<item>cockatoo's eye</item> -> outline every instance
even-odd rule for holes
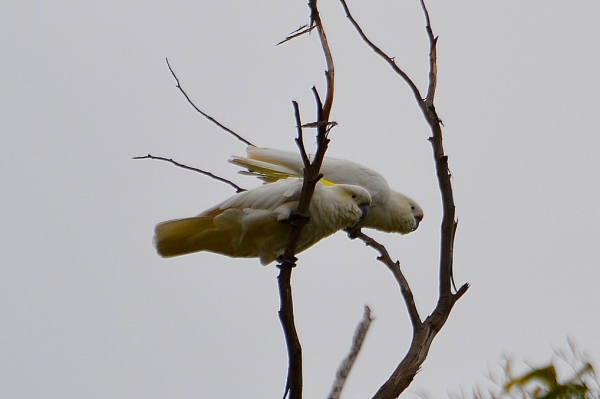
[[[357,199],[357,195],[356,194],[352,194],[351,197],[353,199]]]
[[[413,205],[411,205],[411,210],[414,211],[416,210],[416,207]]]

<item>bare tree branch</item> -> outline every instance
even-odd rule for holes
[[[433,33],[427,8],[423,0],[420,0],[425,17],[426,29],[430,44],[429,61],[429,85],[425,100],[416,85],[404,71],[396,64],[395,59],[389,56],[367,38],[363,31],[351,14],[345,0],[340,0],[346,15],[364,42],[377,54],[385,60],[391,67],[409,86],[430,128],[432,135],[429,139],[432,145],[437,178],[442,200],[443,212],[441,227],[441,233],[439,275],[439,299],[433,312],[421,324],[409,288],[400,270],[399,265],[392,267],[392,263],[384,262],[391,269],[399,283],[407,306],[413,327],[413,338],[408,352],[392,374],[375,395],[375,399],[386,399],[397,398],[410,384],[427,356],[434,338],[444,325],[455,303],[468,289],[468,284],[464,284],[456,293],[452,294],[453,271],[453,246],[457,226],[448,159],[444,152],[443,144],[442,125],[434,106],[435,91],[437,86],[437,56],[436,51],[437,39]],[[380,249],[380,260],[386,259]]]
[[[168,162],[178,167],[189,170],[197,172],[227,184],[234,188],[237,194],[246,190],[227,179],[218,176],[210,172],[200,169],[188,166],[177,162],[172,159],[156,156],[149,154],[145,156],[134,157],[131,159],[149,159],[160,160]]]
[[[290,221],[292,228],[278,266],[280,270],[278,281],[280,296],[280,307],[279,316],[281,321],[288,350],[289,359],[286,389],[289,394],[290,399],[301,399],[303,385],[301,348],[294,322],[293,307],[291,288],[291,273],[296,261],[295,254],[298,240],[302,230],[308,221],[308,210],[316,185],[321,178],[320,169],[329,141],[327,137],[330,124],[329,120],[334,94],[334,75],[332,58],[318,11],[316,0],[309,0],[308,5],[311,12],[311,26],[313,22],[318,32],[326,59],[327,67],[326,73],[327,89],[325,104],[322,105],[317,91],[313,86],[313,91],[317,105],[317,147],[313,162],[309,160],[304,147],[301,123],[297,104],[294,103],[296,123],[298,134],[296,141],[305,165],[302,192],[296,214],[291,216]]]
[[[284,253],[278,266],[280,270],[278,277],[278,284],[280,299],[280,309],[278,313],[283,330],[288,354],[288,371],[286,381],[286,386],[283,398],[290,394],[290,399],[300,399],[302,395],[303,374],[302,365],[302,351],[301,346],[295,325],[295,321],[293,307],[293,298],[291,288],[291,274],[296,261],[295,254],[296,245],[300,235],[302,227],[308,222],[307,211],[309,206],[301,213],[300,205],[295,215],[292,215],[290,222],[293,226],[287,241]],[[293,104],[298,137],[295,141],[302,143],[302,138],[303,132],[301,124],[300,114],[298,103],[294,101]],[[304,146],[299,146],[301,154],[305,163],[309,163]],[[302,197],[304,197],[304,186],[306,186],[306,179],[304,180]]]
[[[416,100],[420,103],[422,102],[422,96],[418,88],[406,73],[398,67],[395,61],[395,58],[387,55],[366,36],[363,31],[350,12],[345,0],[340,0],[346,16],[357,31],[359,35],[366,44],[377,54],[381,57],[391,66],[394,71],[402,77],[411,89]]]
[[[424,13],[426,25],[426,29],[430,45],[430,50],[429,59],[430,63],[429,80],[429,84],[427,94],[427,96],[425,100],[427,105],[433,106],[434,98],[437,85],[437,55],[436,51],[437,41],[437,37],[434,36],[431,26],[430,18],[429,13],[425,4],[424,0],[420,0],[421,5]]]
[[[182,87],[178,78],[173,70],[170,65],[168,59],[165,60],[169,69],[176,82],[176,86],[179,90],[184,96],[190,105],[199,113],[207,119],[216,125],[247,145],[253,146],[255,145],[244,138],[240,135],[229,128],[225,126],[211,116],[204,112],[196,106]]]
[[[411,289],[404,275],[403,275],[399,261],[394,262],[391,258],[386,248],[381,244],[361,231],[354,232],[353,230],[351,238],[360,238],[366,245],[371,247],[378,251],[380,254],[377,259],[378,260],[388,267],[396,279],[400,287],[401,293],[405,302],[411,323],[414,331],[422,327],[422,322],[417,309]]]
[[[359,353],[369,328],[372,321],[370,308],[366,305],[364,309],[363,319],[356,328],[352,346],[350,352],[340,366],[336,374],[336,378],[331,391],[327,399],[339,399],[340,396],[346,381],[349,374]]]
[[[321,120],[324,122],[328,122],[333,103],[334,95],[334,67],[333,58],[330,49],[317,6],[317,0],[310,0],[308,4],[311,12],[310,18],[312,23],[316,25],[323,51],[326,60],[327,70],[325,71],[327,87],[325,102],[323,108],[324,119]],[[315,92],[317,91],[313,88]]]

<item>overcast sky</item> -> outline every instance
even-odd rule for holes
[[[278,318],[277,268],[261,266],[257,259],[243,260],[202,253],[171,259],[160,259],[152,245],[153,227],[160,221],[194,215],[234,194],[225,184],[162,162],[130,159],[149,153],[207,169],[249,188],[259,184],[226,162],[230,154],[244,155],[245,146],[197,114],[179,93],[165,63],[166,56],[195,104],[258,145],[293,150],[295,131],[291,100],[299,101],[304,122],[314,119],[313,84],[324,94],[324,62],[316,35],[304,36],[278,47],[274,45],[307,21],[308,9],[301,0],[239,2],[229,1],[8,2],[0,15],[0,174],[0,396],[8,398],[280,398],[284,387],[288,359]],[[437,110],[444,122],[445,145],[452,171],[459,223],[455,252],[456,283],[470,282],[471,290],[458,302],[409,391],[439,398],[485,381],[484,373],[507,353],[536,364],[548,360],[553,348],[565,348],[567,336],[600,362],[600,267],[599,110],[600,3],[593,1],[430,1],[429,5],[434,31],[440,36]],[[426,211],[421,227],[408,237],[372,232],[402,264],[423,318],[432,311],[436,301],[438,246],[441,208],[426,124],[406,85],[357,37],[336,1],[319,1],[335,62],[337,87],[332,119],[340,124],[331,133],[330,155],[359,162],[383,173],[392,187],[416,199]],[[305,398],[323,398],[327,394],[366,303],[376,318],[344,392],[344,398],[369,398],[391,373],[409,346],[410,324],[395,281],[371,249],[338,233],[301,254],[293,276],[297,327],[304,350]],[[424,91],[428,48],[419,1],[349,1],[350,8],[369,36],[395,59]]]

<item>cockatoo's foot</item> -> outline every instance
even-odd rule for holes
[[[289,217],[283,221],[293,226],[297,226],[301,224],[306,224],[308,223],[310,219],[308,216],[296,213],[291,213]]]
[[[355,226],[344,229],[347,233],[349,238],[352,239],[356,239],[358,235],[361,231],[361,227],[360,224],[356,224]]]
[[[293,257],[293,260],[291,260],[283,259],[283,255],[278,255],[276,259],[278,263],[277,267],[281,268],[282,266],[295,267],[296,267],[296,263],[298,259],[295,257]]]

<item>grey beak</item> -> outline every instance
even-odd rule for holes
[[[349,228],[345,229],[345,230],[348,234],[348,236],[352,239],[356,238],[358,232],[359,234],[361,227],[361,225],[362,221],[366,218],[369,212],[369,205],[359,205],[359,209],[361,210],[361,216],[357,224]]]
[[[359,205],[359,209],[360,209],[362,214],[357,224],[359,224],[368,216],[369,210],[369,205]]]
[[[413,231],[417,229],[418,228],[421,221],[422,221],[422,217],[416,217],[414,218],[415,222],[415,226],[413,230]]]

